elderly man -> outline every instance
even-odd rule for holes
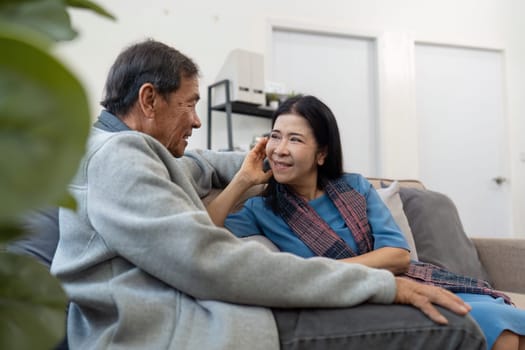
[[[438,349],[483,349],[484,339],[476,325],[467,314],[469,307],[453,295],[443,290],[396,278],[388,271],[319,258],[306,260],[289,254],[270,251],[258,243],[241,241],[226,230],[214,225],[200,199],[214,186],[224,186],[238,170],[244,155],[239,153],[185,152],[188,138],[202,125],[195,109],[199,100],[198,69],[190,59],[173,48],[151,39],[128,47],[118,56],[108,75],[102,112],[91,133],[87,153],[70,188],[78,203],[77,211],[60,209],[60,238],[51,271],[60,278],[71,300],[68,318],[68,340],[71,348],[176,349],[384,349],[413,348]]]

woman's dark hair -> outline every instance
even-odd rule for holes
[[[118,116],[125,115],[131,108],[137,100],[140,87],[147,82],[151,83],[159,93],[166,97],[169,93],[177,90],[180,86],[182,76],[186,78],[198,76],[198,68],[192,60],[175,49],[162,43],[149,39],[148,40],[132,45],[120,53],[110,69],[105,86],[105,95],[101,103],[109,112]]]
[[[299,95],[290,98],[283,102],[273,114],[272,123],[272,129],[278,117],[283,114],[293,114],[305,118],[312,130],[317,143],[319,150],[326,149],[326,157],[324,163],[318,167],[318,181],[317,185],[319,189],[324,188],[325,181],[340,178],[343,174],[342,148],[338,126],[334,115],[327,105],[314,96],[303,96]],[[272,177],[262,195],[266,198],[266,202],[274,211],[278,212],[277,197],[277,181]]]

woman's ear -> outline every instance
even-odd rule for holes
[[[157,96],[157,92],[154,87],[151,83],[145,83],[140,87],[139,92],[138,100],[140,108],[147,119],[148,118],[154,118],[155,112],[155,100]]]
[[[327,147],[324,147],[318,151],[317,156],[317,162],[318,166],[322,166],[324,163],[327,156]]]

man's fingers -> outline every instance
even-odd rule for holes
[[[427,298],[423,297],[420,298],[423,299],[416,303],[419,305],[414,304],[414,306],[418,307],[422,312],[430,318],[430,319],[439,324],[448,324],[448,320],[437,310]]]
[[[463,315],[467,314],[470,311],[471,307],[467,304],[460,298],[456,295],[446,290],[439,288],[435,287],[431,297],[430,296],[430,301],[435,304],[442,306],[458,314]]]
[[[413,284],[408,284],[411,290],[408,294],[409,303],[421,310],[428,317],[435,322],[439,324],[448,324],[448,320],[436,309],[432,303],[434,299],[441,299],[437,295],[441,290],[437,288],[419,284]]]
[[[447,320],[436,308],[433,304],[439,305],[456,313],[462,315],[467,314],[472,308],[456,295],[442,288],[421,284],[402,278],[397,277],[397,290],[395,302],[405,304],[410,304],[418,308],[433,321],[440,324],[448,324]]]

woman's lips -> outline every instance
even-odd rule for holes
[[[283,162],[277,161],[272,161],[273,163],[273,170],[285,170],[291,167],[291,164]]]

